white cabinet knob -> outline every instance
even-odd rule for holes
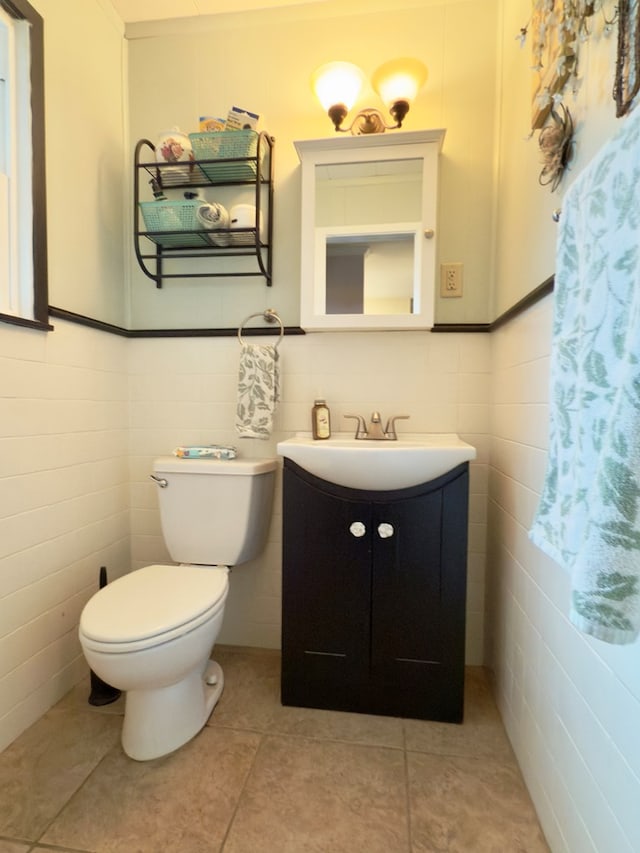
[[[360,521],[356,521],[351,524],[349,529],[351,533],[354,537],[359,538],[363,537],[366,533],[366,528],[364,524]]]
[[[386,523],[382,523],[377,527],[379,537],[383,539],[389,538],[394,535],[394,529],[392,524]]]

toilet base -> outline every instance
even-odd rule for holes
[[[176,684],[152,690],[129,690],[126,695],[125,713],[122,732],[122,745],[126,754],[134,760],[143,761],[160,757],[176,750],[192,738],[203,728],[219,699],[224,686],[224,677],[222,669],[218,663],[208,660],[204,672],[196,670]]]

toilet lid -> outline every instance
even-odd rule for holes
[[[204,568],[188,566],[150,565],[127,574],[105,586],[88,601],[81,615],[80,630],[85,637],[100,643],[114,644],[141,641],[162,635],[177,634],[182,626],[193,627],[193,623],[202,621],[224,601],[228,587],[227,569],[218,568]]]

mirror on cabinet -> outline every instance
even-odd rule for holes
[[[309,330],[332,329],[384,329],[429,328],[433,325],[435,272],[438,158],[445,131],[435,130],[370,136],[361,136],[299,141],[295,143],[302,167],[301,263],[301,326]]]

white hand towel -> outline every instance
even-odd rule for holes
[[[277,348],[271,345],[263,346],[242,343],[239,370],[238,395],[236,417],[236,430],[241,438],[253,438],[268,439],[271,433],[276,406],[279,400],[279,358]]]
[[[640,630],[640,111],[636,109],[572,185],[564,198],[558,236],[554,298],[555,306],[551,362],[550,439],[548,467],[543,492],[530,534],[531,540],[572,574],[571,619],[579,629],[608,643],[633,643]]]

